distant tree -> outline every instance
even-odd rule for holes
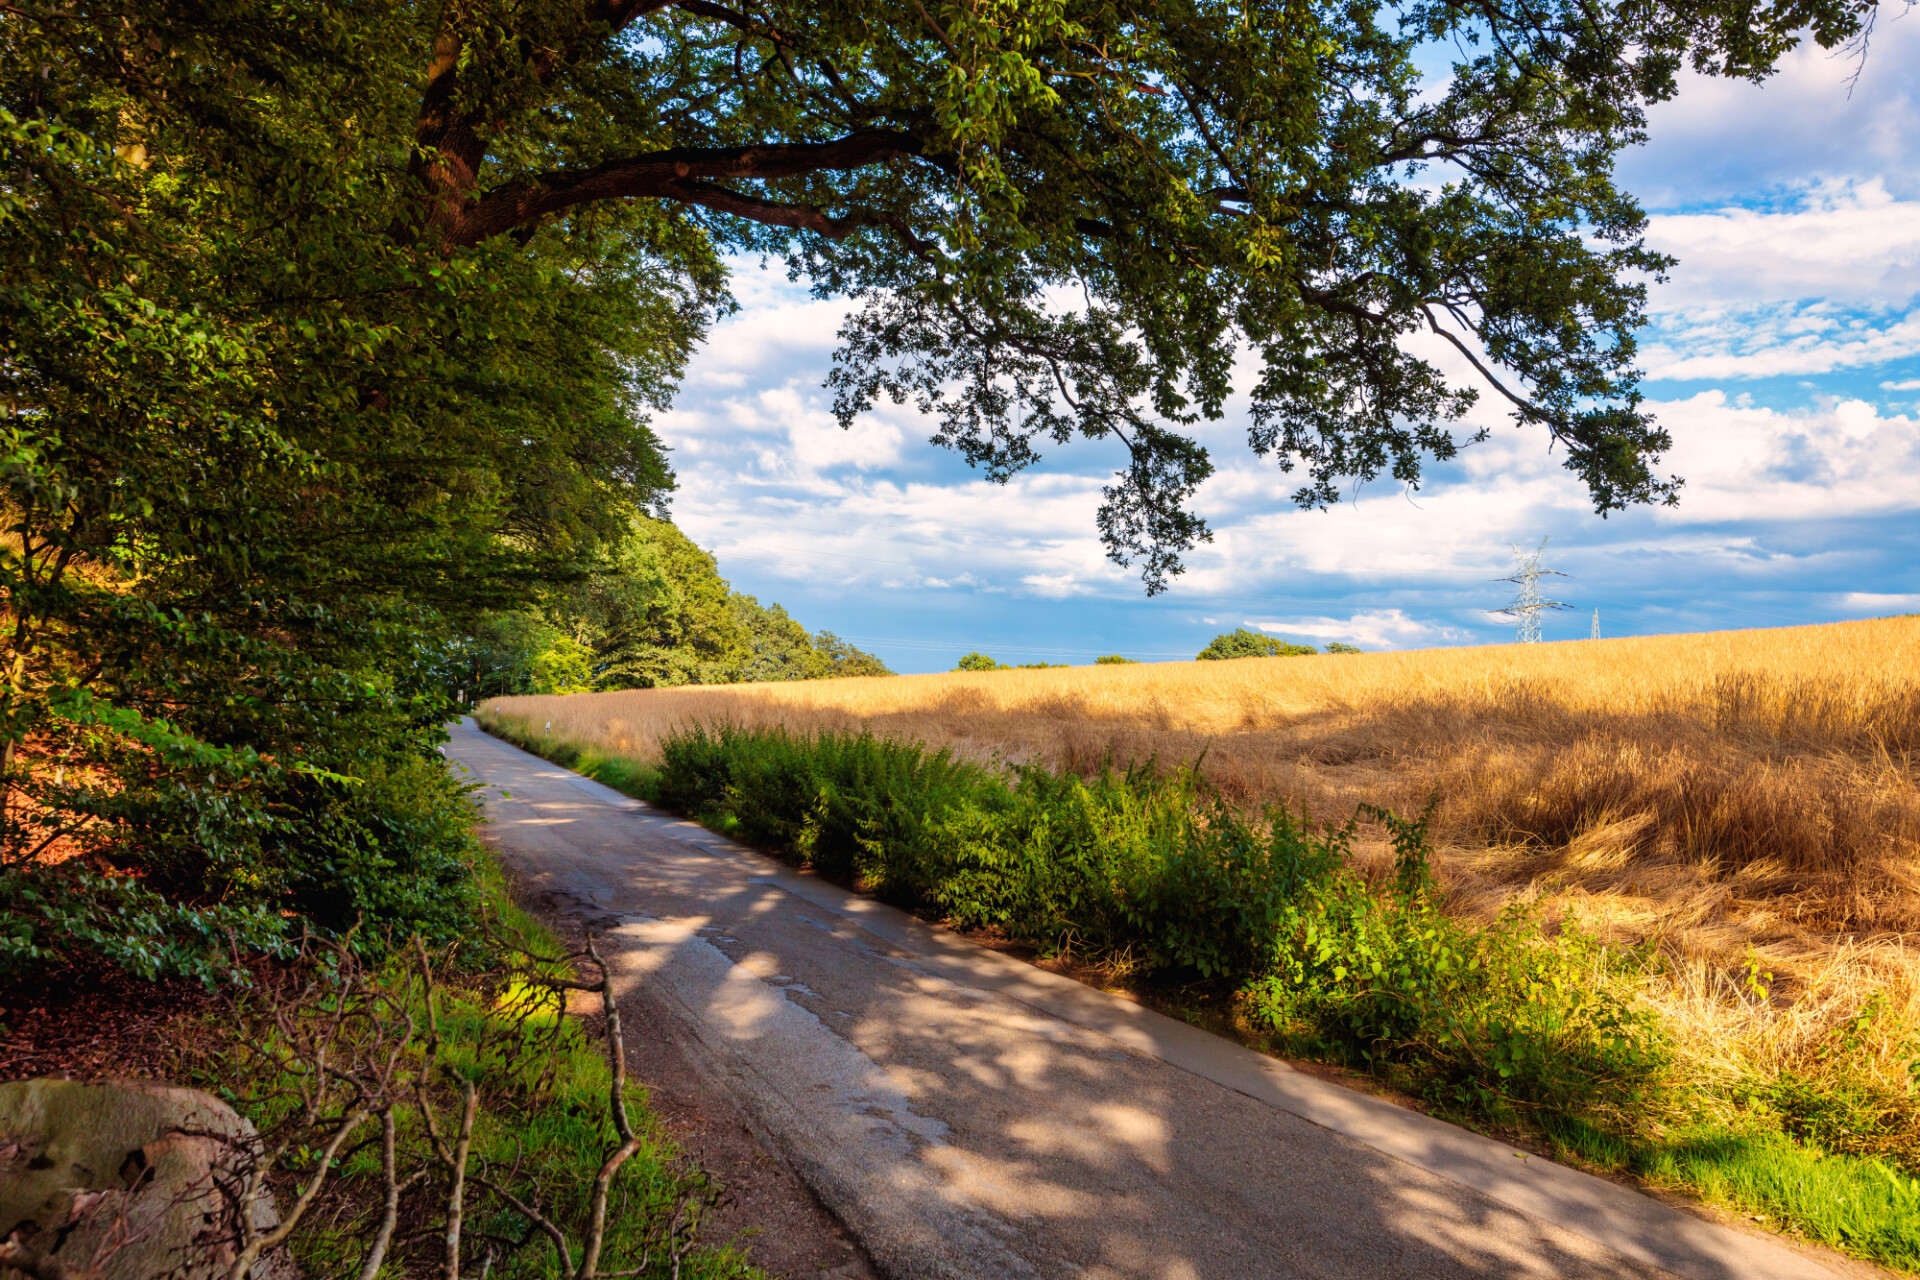
[[[763,606],[751,595],[735,593],[730,596],[730,610],[745,639],[747,652],[735,669],[735,679],[744,682],[788,681],[823,678],[831,672],[828,657],[816,650],[810,634],[777,603]]]
[[[1269,656],[1302,656],[1318,652],[1313,646],[1292,643],[1244,628],[1216,636],[1197,656],[1197,660],[1217,660]]]
[[[1328,654],[1358,654],[1364,652],[1359,647],[1342,642],[1335,641],[1328,643],[1323,651]]]
[[[728,583],[720,576],[715,559],[670,522],[638,515],[633,521],[633,536],[612,565],[558,602],[556,613],[593,652],[597,683],[600,688],[656,687],[735,682],[759,658],[745,613],[737,607]],[[779,665],[769,660],[762,669]]]
[[[1118,665],[1133,664],[1137,661],[1118,654],[1108,654],[1095,659],[1095,665]]]
[[[492,674],[478,681],[489,693],[564,692],[578,688],[618,689],[892,674],[878,658],[825,631],[815,638],[779,604],[761,605],[754,597],[733,591],[720,575],[715,559],[669,521],[635,514],[628,537],[591,571],[549,592],[541,607],[489,618],[473,632],[475,666]],[[551,686],[564,667],[556,653],[559,637],[585,657],[591,675],[562,689]],[[536,676],[535,657],[549,653],[543,673]]]
[[[829,631],[823,630],[815,636],[813,642],[817,650],[826,657],[830,669],[827,674],[834,678],[844,678],[870,676],[890,676],[894,674],[879,658],[858,648]]]
[[[589,692],[595,688],[590,651],[570,636],[559,635],[553,643],[533,655],[529,664],[531,692],[542,694],[567,694]]]
[[[762,607],[753,596],[736,593],[731,597],[733,611],[747,638],[748,654],[738,667],[734,679],[744,682],[838,678],[852,676],[881,676],[894,674],[877,658],[828,631],[813,637],[777,603]]]
[[[960,671],[991,671],[1011,669],[1007,664],[1000,663],[988,655],[975,650],[962,657],[953,670]]]
[[[1072,664],[1051,664],[1043,661],[1039,662],[1017,664],[1016,669],[1030,670],[1065,669]]]

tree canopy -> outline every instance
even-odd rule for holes
[[[879,659],[828,631],[811,634],[779,604],[763,606],[752,596],[735,591],[720,576],[715,558],[667,521],[636,515],[627,536],[608,559],[579,578],[550,589],[522,609],[485,616],[471,626],[464,663],[478,697],[523,693],[560,693],[685,685],[816,679],[893,674]]]
[[[1242,627],[1231,632],[1218,635],[1196,656],[1196,660],[1220,660],[1250,657],[1279,656],[1307,656],[1319,652],[1314,646],[1289,642]],[[1358,651],[1343,645],[1329,645],[1328,652],[1353,652]]]
[[[915,402],[937,419],[936,439],[1002,479],[1073,435],[1120,441],[1126,452],[1098,519],[1109,550],[1159,590],[1206,527],[1186,503],[1212,464],[1189,430],[1224,408],[1238,358],[1253,360],[1251,447],[1301,475],[1299,502],[1333,502],[1343,480],[1388,474],[1408,484],[1477,435],[1459,422],[1484,395],[1552,440],[1601,511],[1674,499],[1677,483],[1657,470],[1669,437],[1641,408],[1633,359],[1646,285],[1667,263],[1644,245],[1642,212],[1612,181],[1614,156],[1643,136],[1646,105],[1672,95],[1681,67],[1759,79],[1805,34],[1827,47],[1857,35],[1871,7],[1856,0],[1425,0],[1409,5],[1139,0],[874,4],[869,0],[487,0],[461,5],[273,5],[254,0],[8,7],[13,64],[51,69],[46,85],[14,95],[27,121],[64,87],[123,95],[88,118],[113,156],[153,158],[156,97],[187,83],[195,127],[237,141],[258,130],[280,172],[248,193],[289,235],[327,229],[302,255],[331,283],[447,262],[436,281],[487,275],[502,297],[498,324],[554,333],[541,293],[571,294],[550,272],[587,251],[596,275],[620,258],[669,313],[712,284],[716,252],[778,253],[822,291],[857,300],[831,380],[843,421],[885,396]],[[377,348],[344,394],[372,421],[406,412],[407,364]],[[338,191],[337,169],[378,195],[341,208],[313,198],[316,173]],[[340,331],[338,358],[372,335]]]

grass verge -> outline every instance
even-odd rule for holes
[[[1522,902],[1483,925],[1449,917],[1434,882],[1424,823],[1377,811],[1395,846],[1390,874],[1368,878],[1347,857],[1352,827],[1312,830],[1278,807],[1251,820],[1214,798],[1190,773],[1054,774],[1036,765],[1001,771],[871,735],[712,727],[669,737],[657,767],[529,732],[530,725],[491,715],[488,730],[623,790],[923,914],[1022,941],[1043,957],[1070,953],[1147,992],[1208,1005],[1270,1051],[1363,1070],[1452,1119],[1535,1142],[1571,1161],[1684,1192],[1878,1263],[1920,1269],[1920,1194],[1907,1098],[1887,1095],[1878,1061],[1901,1036],[1862,1011],[1816,1066],[1782,1074],[1729,1061],[1662,1014],[1672,965],[1656,946],[1616,947],[1572,918],[1544,922]],[[1748,997],[1764,999],[1763,974],[1752,973]]]
[[[484,853],[474,872],[491,926],[489,939],[433,956],[439,977],[431,992],[415,979],[428,954],[396,947],[355,986],[327,980],[300,1006],[243,998],[233,1034],[199,1079],[251,1119],[270,1142],[314,1121],[301,1113],[313,1091],[314,1042],[304,1039],[317,1025],[331,1033],[327,1051],[337,1056],[395,1053],[436,1105],[448,1142],[468,1084],[476,1099],[469,1168],[518,1188],[550,1221],[571,1226],[590,1219],[590,1189],[615,1138],[608,1104],[612,1078],[604,1044],[551,993],[527,984],[528,973],[576,977],[565,961],[503,966],[496,937],[533,956],[561,957],[565,949],[539,921],[513,904],[498,865]],[[737,1249],[698,1241],[701,1222],[717,1201],[720,1188],[683,1158],[649,1109],[646,1088],[629,1082],[623,1096],[639,1146],[612,1183],[602,1264],[648,1280],[766,1280]],[[383,1156],[377,1139],[353,1144],[333,1163],[320,1200],[289,1242],[303,1275],[356,1276],[384,1205]],[[398,1168],[421,1168],[426,1180],[404,1193],[396,1240],[379,1277],[439,1276],[443,1270],[442,1175],[431,1156],[425,1105],[396,1111]],[[504,1201],[469,1190],[465,1233],[477,1273],[518,1280],[566,1276],[574,1265]],[[315,1143],[295,1142],[272,1177],[284,1207],[316,1173]],[[321,953],[276,984],[282,992],[338,961],[342,953]],[[381,1020],[401,1031],[381,1041]]]

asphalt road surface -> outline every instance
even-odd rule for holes
[[[619,982],[669,1011],[696,1058],[889,1276],[1178,1280],[1302,1277],[1362,1280],[1471,1277],[1686,1277],[1690,1280],[1820,1280],[1840,1273],[1769,1236],[1718,1226],[1615,1185],[1327,1082],[1138,1006],[1012,959],[789,868],[482,734],[468,722],[456,728],[448,752],[486,786],[487,834],[525,887],[602,933]]]

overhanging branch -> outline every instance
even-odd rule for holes
[[[715,181],[789,178],[819,171],[843,171],[920,153],[920,144],[912,135],[894,131],[864,130],[824,143],[758,145],[738,148],[677,148],[614,160],[578,172],[558,172],[505,184],[470,202],[453,221],[447,240],[452,245],[472,245],[581,204],[612,199],[655,198],[698,204],[773,224],[833,233],[835,220],[815,209],[772,203],[715,185]]]

